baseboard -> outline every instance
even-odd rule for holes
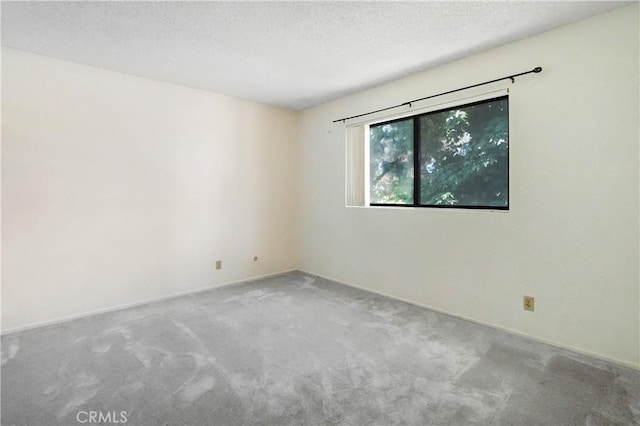
[[[473,323],[509,333],[551,346],[576,353],[623,367],[635,370],[640,371],[640,365],[638,365],[614,358],[592,352],[558,342],[525,333],[499,325],[468,317],[429,305],[400,297],[390,294],[349,283],[344,282],[335,278],[315,273],[307,270],[299,269],[299,271],[335,282],[339,284],[354,288],[416,306]]]
[[[99,309],[39,322],[31,323],[1,331],[0,335],[3,336],[43,327],[58,325],[75,320],[88,317],[95,315],[113,312],[137,307],[178,297],[202,292],[217,288],[240,284],[252,281],[279,276],[297,270],[296,268],[284,271],[268,274],[246,278],[241,280],[223,283],[177,292],[155,297]]]

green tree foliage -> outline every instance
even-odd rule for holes
[[[407,204],[413,204],[414,172],[413,146],[414,142],[413,129],[413,119],[409,119],[370,127],[370,194],[372,203]]]
[[[371,202],[376,203],[413,203],[413,120],[419,120],[420,154],[420,204],[425,205],[449,205],[503,207],[508,205],[508,98],[500,98],[454,109],[435,112],[401,121],[371,126],[371,153],[370,157],[371,175]]]
[[[472,206],[476,205],[491,206],[506,206],[508,202],[508,108],[506,98],[457,109],[430,114],[420,118],[421,156],[420,183],[422,204],[444,204]]]

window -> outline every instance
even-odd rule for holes
[[[370,125],[369,130],[369,200],[371,206],[455,207],[462,208],[509,209],[508,172],[509,147],[508,114],[508,96],[496,98]]]

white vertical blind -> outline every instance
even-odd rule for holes
[[[365,172],[364,168],[365,152],[365,125],[347,128],[346,135],[346,206],[365,206]]]

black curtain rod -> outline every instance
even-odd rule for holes
[[[340,121],[344,122],[347,120],[373,114],[408,105],[410,108],[413,103],[461,91],[496,82],[509,79],[515,84],[515,78],[532,73],[540,73],[543,68],[538,66],[531,70],[492,80],[460,88],[413,100],[396,105],[348,117],[335,120],[332,123],[340,122]]]

